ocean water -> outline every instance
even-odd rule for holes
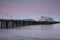
[[[53,24],[51,25],[36,25],[26,26],[22,27],[24,26],[20,27],[11,29],[0,29],[0,40],[60,40],[60,24]]]

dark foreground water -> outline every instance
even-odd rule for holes
[[[55,24],[51,25],[35,25],[22,27],[11,29],[0,29],[0,40],[60,40],[60,24]]]

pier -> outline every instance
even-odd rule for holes
[[[31,25],[36,25],[40,24],[38,25],[43,24],[51,24],[60,23],[60,22],[51,22],[43,21],[45,22],[40,21],[36,21],[28,20],[29,21],[25,20],[19,20],[7,19],[0,19],[0,28],[11,28],[24,26]]]
[[[0,28],[11,28],[21,26],[29,25],[33,25],[35,22],[37,23],[39,22],[34,21],[30,21],[22,20],[16,20],[10,19],[12,20],[6,19],[0,19]]]

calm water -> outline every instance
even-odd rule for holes
[[[0,40],[60,40],[60,24],[55,24],[51,25],[35,25],[22,27],[11,29],[0,29]]]

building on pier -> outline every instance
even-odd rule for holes
[[[53,22],[54,21],[53,18],[49,17],[40,16],[42,17],[38,20],[41,21]]]

